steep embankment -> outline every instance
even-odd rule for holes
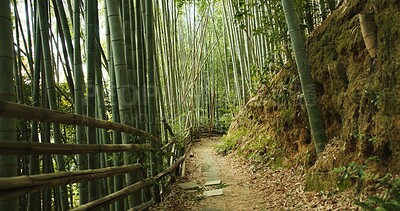
[[[363,172],[367,168],[374,172],[388,172],[398,175],[400,156],[400,69],[400,2],[395,0],[368,1],[364,0],[354,0],[343,4],[308,37],[307,48],[319,99],[322,106],[326,130],[330,142],[325,151],[318,159],[315,155],[308,128],[305,105],[302,99],[300,84],[296,72],[285,69],[281,70],[269,84],[260,89],[259,93],[240,111],[232,125],[223,145],[218,148],[223,153],[233,150],[246,158],[274,166],[302,165],[310,167],[308,189],[328,188],[326,178],[331,176],[330,171],[343,166],[360,165]],[[371,58],[366,49],[360,27],[358,14],[373,10],[377,31],[378,50],[376,58]],[[364,166],[368,160],[368,168]]]

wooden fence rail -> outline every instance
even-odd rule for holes
[[[152,186],[153,185],[162,178],[167,175],[171,173],[184,161],[185,157],[185,156],[180,157],[175,163],[165,170],[157,175],[151,178],[148,178],[135,183],[115,192],[106,196],[96,200],[80,206],[72,210],[76,211],[91,210],[96,210],[108,205],[137,191],[146,187]]]
[[[5,141],[0,141],[0,154],[19,155],[36,155],[59,154],[67,155],[72,154],[84,154],[107,153],[117,152],[136,151],[154,151],[150,144],[64,144],[42,143],[27,142]]]
[[[140,170],[143,166],[140,164],[133,164],[129,165],[121,166],[87,170],[83,170],[64,172],[44,174],[37,175],[25,176],[10,177],[0,178],[0,198],[12,199],[24,194],[35,192],[47,189],[58,186],[80,182],[94,180],[111,176],[123,174],[130,172],[134,172]]]
[[[102,208],[139,190],[155,185],[160,180],[177,169],[184,162],[187,152],[186,150],[183,156],[179,158],[179,153],[171,153],[171,147],[177,143],[177,139],[174,135],[171,128],[164,119],[163,123],[168,132],[174,138],[156,151],[150,144],[64,144],[40,143],[5,140],[0,140],[0,154],[15,155],[40,155],[59,154],[63,155],[76,154],[88,154],[139,151],[151,151],[156,153],[161,156],[169,156],[168,163],[172,164],[162,172],[153,177],[144,179],[133,184],[129,185],[106,196],[77,207],[72,210],[90,210]],[[143,164],[128,165],[96,169],[71,171],[36,175],[0,178],[0,199],[13,199],[29,193],[41,191],[63,185],[94,180],[137,171],[143,169]],[[150,141],[160,143],[159,139],[146,132],[130,126],[89,117],[57,111],[13,103],[12,102],[0,101],[0,116],[8,118],[13,118],[71,125],[77,125],[118,131],[145,138]],[[153,199],[138,206],[138,207],[145,208],[157,202]]]
[[[66,113],[64,112],[35,107],[14,103],[4,101],[0,101],[0,116],[10,118],[14,118],[39,121],[72,125],[76,125],[93,127],[105,129],[109,129],[127,133],[137,136],[143,137],[155,142],[159,142],[158,138],[157,138],[146,132],[136,128],[118,123],[102,120],[90,117],[73,114]]]

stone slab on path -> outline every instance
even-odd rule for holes
[[[218,166],[214,163],[208,164],[209,166],[209,167],[206,172],[207,172],[207,177],[206,181],[210,181],[219,180],[221,179],[220,172]]]
[[[223,209],[212,207],[204,207],[199,210],[201,211],[225,211]]]
[[[207,176],[206,181],[207,182],[212,181],[221,180],[221,176],[220,173],[219,168],[216,162],[213,158],[210,152],[208,155],[204,156],[206,164],[208,167],[206,171]]]
[[[218,180],[211,180],[206,182],[205,185],[206,186],[220,185],[221,183],[221,179],[216,179]]]
[[[216,196],[223,195],[223,190],[221,189],[218,189],[214,190],[204,191],[203,195],[207,197]]]
[[[184,190],[188,190],[199,189],[199,185],[193,182],[187,182],[183,183],[179,183],[178,186]]]

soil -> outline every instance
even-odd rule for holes
[[[354,204],[354,193],[351,191],[343,192],[339,194],[332,192],[305,192],[305,171],[301,167],[291,168],[271,169],[255,164],[251,164],[233,154],[226,156],[215,154],[214,147],[221,142],[220,138],[204,138],[194,143],[191,150],[190,156],[187,157],[186,164],[185,176],[171,186],[171,190],[162,203],[150,210],[201,210],[205,211],[218,210],[313,210],[359,210]],[[207,169],[214,168],[219,170],[222,181],[218,188],[223,188],[223,195],[218,196],[206,197],[202,195],[203,191],[211,188],[204,186],[207,176]],[[192,181],[200,185],[200,190],[185,191],[178,187],[177,183]]]

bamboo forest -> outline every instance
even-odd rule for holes
[[[214,211],[271,210],[400,210],[400,0],[0,0],[0,211],[129,210]]]

